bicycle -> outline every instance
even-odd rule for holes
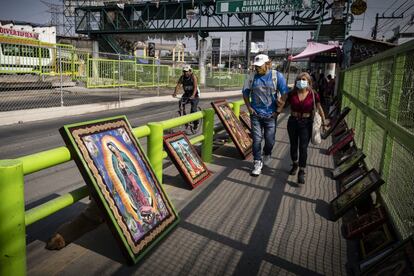
[[[182,125],[183,130],[187,133],[188,130],[192,135],[196,134],[201,130],[203,122],[203,118],[202,118],[195,121]],[[178,117],[183,116],[187,114],[186,105],[191,104],[191,99],[188,97],[181,97],[179,100],[179,110],[177,111]],[[197,111],[201,111],[202,110],[198,105],[197,107]]]

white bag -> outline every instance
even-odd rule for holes
[[[313,112],[313,121],[312,130],[311,143],[314,145],[319,145],[321,142],[321,133],[322,119],[320,115],[317,111],[316,106],[315,96],[313,91],[311,91],[313,98],[313,103],[314,107]]]

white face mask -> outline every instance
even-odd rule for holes
[[[296,83],[296,87],[299,89],[303,89],[308,87],[308,81],[306,80],[297,80]]]

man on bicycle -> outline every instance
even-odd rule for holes
[[[172,96],[176,97],[181,85],[183,87],[184,93],[181,98],[179,102],[179,108],[186,108],[183,106],[189,102],[191,105],[191,113],[197,112],[199,100],[200,93],[196,76],[192,73],[192,69],[190,65],[185,65],[183,68],[183,73],[178,80],[176,87]],[[193,122],[194,129],[198,129],[199,120]]]

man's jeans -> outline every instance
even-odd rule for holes
[[[262,140],[264,137],[265,142],[263,150],[264,155],[270,155],[272,151],[275,141],[276,121],[273,116],[268,117],[264,117],[256,114],[252,114],[251,117],[252,130],[251,133],[253,141],[253,154],[254,160],[262,160],[261,151],[261,146]]]

